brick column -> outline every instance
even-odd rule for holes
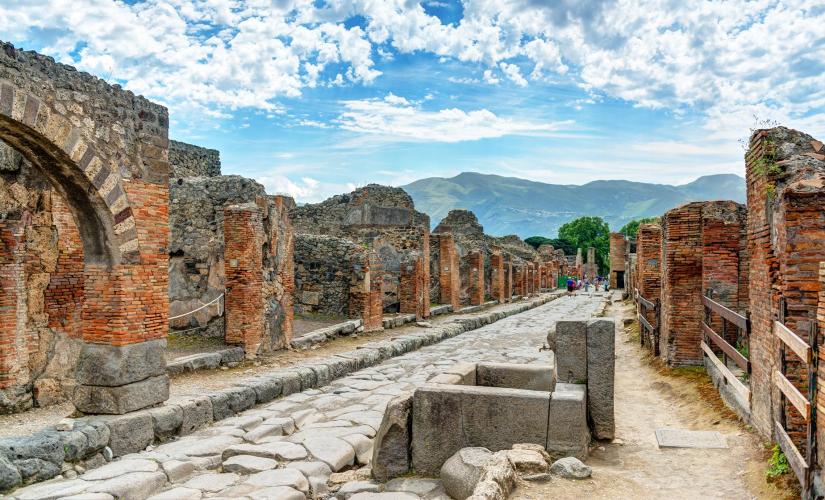
[[[263,236],[262,214],[259,207],[253,203],[229,206],[224,209],[224,250],[226,295],[225,300],[226,312],[225,342],[230,345],[238,345],[244,348],[247,358],[256,358],[262,341],[264,323],[263,310],[262,240]]]
[[[702,282],[702,236],[701,231],[702,203],[691,203],[666,212],[662,219],[663,238],[661,263],[662,267],[662,298],[660,346],[660,352],[669,365],[697,365],[703,363],[702,352],[700,347],[702,308],[701,302]],[[611,287],[614,274],[611,266]]]
[[[637,269],[636,286],[640,294],[645,298],[654,302],[660,299],[661,287],[661,268],[660,264],[662,256],[662,230],[660,226],[655,224],[641,224],[637,234]],[[655,325],[656,320],[654,311],[646,310],[645,315],[648,320]],[[653,350],[653,339],[648,339],[647,346]]]
[[[504,267],[504,292],[507,303],[511,301],[513,296],[513,267],[512,260],[509,254],[507,254],[503,257],[505,258]]]
[[[422,319],[428,316],[429,296],[427,287],[429,282],[425,273],[425,266],[424,259],[421,254],[414,252],[401,265],[400,272],[399,287],[400,313],[415,314],[417,319]]]
[[[480,305],[484,304],[485,294],[484,266],[483,254],[479,251],[472,251],[468,254],[469,272],[469,287],[468,291],[470,296],[470,305]]]
[[[625,268],[626,240],[623,234],[619,233],[610,233],[609,257],[610,271],[610,285],[612,289],[619,288],[619,281],[618,277],[624,275]],[[622,288],[625,286],[622,283]]]
[[[440,261],[439,266],[440,272],[439,277],[440,297],[441,303],[452,305],[454,312],[460,308],[460,269],[458,256],[453,235],[449,233],[441,233],[439,236],[439,251]]]
[[[491,285],[492,297],[500,303],[504,303],[507,299],[505,292],[505,279],[504,259],[500,249],[497,248],[492,250],[491,261]]]

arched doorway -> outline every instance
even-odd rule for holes
[[[168,324],[168,159],[168,119],[166,108],[36,53],[18,50],[9,44],[0,44],[0,139],[19,151],[64,199],[71,210],[83,249],[81,332],[83,344],[76,370],[77,386],[72,399],[79,410],[89,413],[123,413],[156,404],[169,397],[163,352]],[[0,344],[20,335],[19,329],[0,325]],[[13,304],[19,291],[4,286],[2,304]],[[14,254],[14,244],[5,244],[0,250],[4,256]],[[14,258],[1,261],[12,266]],[[8,228],[8,235],[13,236],[15,228]]]

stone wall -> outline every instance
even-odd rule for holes
[[[234,175],[230,176],[178,178],[170,182],[170,210],[169,281],[170,315],[174,317],[197,309],[204,304],[210,303],[224,293],[225,286],[223,217],[225,207],[237,204],[252,203],[266,195],[264,187],[253,180]],[[196,313],[171,321],[171,328],[194,334],[218,337],[224,337],[224,327],[220,302],[203,309]]]
[[[169,140],[169,161],[171,169],[171,173],[170,178],[173,183],[177,178],[199,177],[216,177],[221,175],[221,164],[219,151],[205,148],[181,142]]]
[[[357,244],[365,246],[379,257],[380,264],[372,274],[380,273],[383,290],[383,306],[385,312],[398,312],[400,308],[400,275],[402,263],[406,262],[413,251],[423,258],[423,270],[426,286],[416,288],[418,293],[430,294],[430,271],[429,216],[416,211],[409,195],[401,189],[372,184],[347,194],[337,195],[323,202],[293,208],[289,214],[297,233],[328,235],[348,239]]]
[[[295,238],[295,273],[296,291],[295,311],[302,314],[309,313],[355,318],[360,318],[362,311],[361,307],[353,303],[352,294],[363,289],[367,275],[366,261],[368,252],[365,248],[347,239],[321,235],[298,234]]]

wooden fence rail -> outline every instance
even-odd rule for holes
[[[727,323],[731,324],[739,329],[737,336],[740,340],[740,344],[747,346],[750,335],[750,321],[746,315],[739,314],[711,298],[712,293],[709,289],[706,295],[702,295],[702,303],[705,309],[705,319],[702,324],[703,336],[701,343],[701,348],[724,378],[727,384],[739,393],[749,403],[751,399],[751,391],[748,385],[732,372],[728,365],[728,360],[731,360],[744,371],[748,377],[751,372],[751,363],[747,356],[726,340],[727,334]],[[722,334],[717,333],[709,324],[714,313],[722,317]],[[721,361],[711,346],[721,350],[723,357]]]
[[[660,354],[659,346],[660,304],[659,298],[654,301],[649,300],[642,296],[638,289],[634,289],[634,297],[637,307],[637,316],[640,326],[640,346],[645,347],[645,338],[649,338],[656,356]],[[655,325],[647,319],[647,311],[653,311],[653,316],[655,319]]]
[[[780,392],[780,418],[774,422],[777,443],[785,455],[803,490],[803,498],[813,498],[813,469],[812,464],[816,456],[816,411],[812,409],[816,397],[817,371],[817,333],[815,320],[809,321],[808,342],[784,324],[787,305],[783,297],[780,302],[780,319],[773,322],[773,333],[779,340],[779,369],[772,373],[773,384]],[[804,456],[787,432],[786,400],[798,411],[806,423],[806,444]],[[796,387],[787,376],[788,367],[787,350],[793,351],[807,370],[807,395]]]

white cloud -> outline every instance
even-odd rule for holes
[[[463,18],[448,24],[427,12],[420,3],[406,0],[329,0],[325,3],[293,0],[148,0],[130,5],[116,0],[86,0],[81,4],[56,0],[7,0],[0,11],[0,33],[8,40],[37,40],[45,53],[110,80],[124,81],[128,88],[173,106],[173,113],[195,112],[198,116],[227,117],[234,109],[250,107],[277,113],[279,98],[300,95],[304,88],[370,84],[382,75],[373,58],[389,64],[396,53],[413,54],[420,52],[467,63],[480,73],[480,83],[523,85],[561,75],[593,94],[626,100],[638,106],[670,109],[678,114],[689,108],[706,114],[705,130],[717,137],[729,137],[753,114],[811,127],[813,133],[825,134],[825,68],[822,57],[821,26],[825,25],[825,11],[816,0],[748,0],[677,2],[666,0],[617,1],[575,0],[541,1],[463,0]],[[475,83],[477,79],[448,77],[451,82]],[[345,24],[357,16],[363,26]]]
[[[418,103],[412,103],[402,97],[389,94],[383,99],[349,100],[342,103],[345,110],[335,121],[340,128],[357,133],[379,135],[390,141],[416,141],[453,142],[468,141],[512,135],[523,135],[546,136],[563,127],[571,124],[570,122],[554,123],[540,123],[500,117],[485,108],[468,112],[455,108],[443,109],[431,111],[422,109]]]

